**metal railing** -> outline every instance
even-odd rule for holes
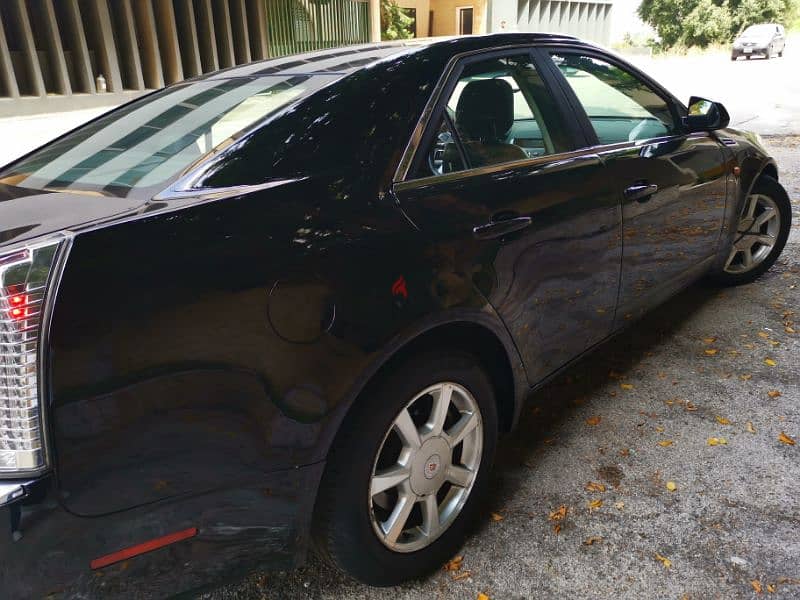
[[[369,24],[368,3],[351,0],[267,0],[267,16],[270,56],[279,56],[365,42],[369,41]]]

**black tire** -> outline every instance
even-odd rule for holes
[[[777,206],[780,219],[780,227],[775,243],[767,257],[759,264],[751,270],[741,273],[730,273],[724,270],[724,263],[730,252],[731,246],[727,245],[720,253],[718,265],[712,275],[712,279],[721,285],[731,286],[745,284],[755,281],[773,265],[781,253],[787,241],[791,225],[791,202],[784,188],[775,179],[763,174],[754,185],[751,193],[767,196],[773,200]]]
[[[426,575],[438,569],[457,552],[477,520],[489,486],[491,468],[497,441],[497,412],[494,391],[487,375],[476,358],[462,352],[445,351],[417,356],[405,361],[374,383],[348,416],[330,454],[317,499],[313,532],[315,548],[324,560],[361,582],[375,586],[391,586]],[[369,487],[374,461],[386,434],[397,416],[413,397],[437,382],[453,382],[461,385],[473,395],[481,413],[483,428],[483,450],[473,486],[460,513],[445,531],[429,545],[417,551],[405,553],[391,550],[379,539],[370,520]]]
[[[737,60],[737,56],[735,55],[731,55],[731,61],[735,61]]]
[[[751,60],[752,56],[753,55],[747,54],[746,56],[746,60]]]

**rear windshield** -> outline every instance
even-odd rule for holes
[[[0,183],[35,189],[97,193],[112,196],[128,196],[135,192],[155,193],[203,157],[230,144],[252,126],[293,101],[314,91],[335,80],[337,76],[319,75],[295,75],[205,80],[171,87],[128,105],[81,128],[45,147],[0,173]]]

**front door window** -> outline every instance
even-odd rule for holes
[[[552,53],[552,59],[564,76],[583,107],[601,145],[634,141],[671,135],[679,130],[672,112],[667,102],[644,82],[632,74],[606,61],[590,56],[567,53]]]

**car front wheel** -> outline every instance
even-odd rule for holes
[[[469,354],[447,352],[421,355],[409,360],[367,389],[348,418],[330,456],[317,501],[314,532],[316,546],[322,556],[338,568],[366,584],[381,586],[395,585],[439,569],[458,550],[479,513],[487,488],[497,437],[497,414],[492,384],[477,360]]]
[[[724,255],[721,268],[713,275],[716,280],[725,285],[735,285],[752,282],[759,277],[772,266],[785,246],[789,233],[791,221],[791,203],[785,190],[776,180],[768,176],[761,176],[746,199],[737,223],[737,228],[732,244],[723,250]]]

